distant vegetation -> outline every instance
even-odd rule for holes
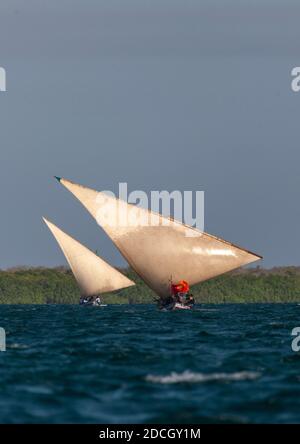
[[[194,286],[192,290],[197,302],[216,303],[249,302],[300,302],[300,267],[281,267],[268,270],[257,267],[258,268],[242,269],[226,274]],[[0,271],[0,303],[13,304],[33,304],[62,303],[67,304],[78,303],[80,294],[77,285],[70,270],[63,267],[57,268],[18,268]],[[152,303],[155,295],[131,269],[125,269],[123,273],[136,282],[137,286],[104,296],[105,302],[110,303]]]

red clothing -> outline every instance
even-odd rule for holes
[[[175,295],[178,293],[188,293],[189,291],[189,285],[185,280],[181,280],[178,284],[171,284],[171,290],[173,295]]]

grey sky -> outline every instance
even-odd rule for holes
[[[7,71],[7,93],[0,93],[1,168],[0,181],[1,210],[0,268],[22,265],[55,265],[65,263],[62,254],[41,220],[42,214],[116,265],[123,263],[111,243],[86,212],[51,176],[56,174],[97,189],[117,189],[118,182],[127,181],[129,190],[205,190],[205,230],[264,255],[264,266],[300,264],[300,242],[298,236],[300,217],[299,131],[300,95],[292,92],[290,87],[292,67],[300,65],[299,38],[300,3],[295,1],[243,1],[239,0],[199,1],[156,0],[142,1],[2,0],[0,6],[0,63]]]

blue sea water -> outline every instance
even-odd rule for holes
[[[112,305],[104,308],[58,305],[0,306],[0,326],[7,330],[7,350],[0,353],[0,423],[263,423],[281,423],[300,422],[300,352],[296,353],[291,350],[292,329],[300,325],[300,307],[296,304],[227,304],[223,305],[205,305],[194,311],[160,312],[153,305]]]

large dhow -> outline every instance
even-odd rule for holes
[[[246,250],[224,240],[148,210],[128,203],[103,192],[99,192],[72,182],[62,178],[57,178],[86,208],[111,239],[132,268],[159,297],[160,307],[183,308],[190,308],[192,304],[185,304],[182,298],[188,294],[189,286],[206,280],[261,259],[261,256]]]
[[[90,305],[102,305],[100,297],[103,293],[111,292],[134,285],[136,284],[119,272],[98,256],[76,240],[64,232],[48,220],[44,218],[43,219],[57,241],[65,256],[69,264],[80,289],[81,295],[80,303]]]

